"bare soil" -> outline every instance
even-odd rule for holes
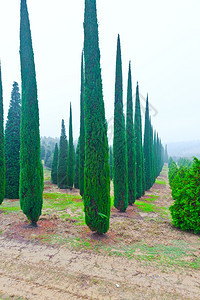
[[[137,205],[129,206],[126,213],[120,213],[113,207],[111,211],[110,228],[106,235],[100,236],[90,232],[86,225],[76,226],[73,219],[61,220],[56,214],[42,215],[38,223],[38,228],[27,228],[26,218],[21,212],[5,213],[0,210],[0,299],[67,299],[184,299],[200,299],[200,273],[199,269],[186,264],[194,262],[200,257],[200,237],[191,233],[183,232],[173,227],[168,208],[172,203],[171,193],[167,179],[167,173],[163,172],[159,178],[160,182],[165,180],[166,184],[155,184],[140,201],[146,203],[152,203],[157,209],[150,211],[141,210]],[[168,257],[171,249],[180,249],[174,245],[182,245],[181,251],[186,254],[181,257],[181,263],[174,264],[172,260],[164,259],[159,252],[149,255],[149,249],[169,249]],[[55,191],[56,187],[48,183],[44,191]],[[152,195],[159,196],[152,202],[148,202]],[[78,194],[78,190],[68,191],[66,193]]]

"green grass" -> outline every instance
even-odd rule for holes
[[[145,198],[142,199],[145,201],[152,202],[157,200],[159,196],[157,195],[145,195]]]
[[[156,179],[156,182],[155,183],[162,185],[166,185],[166,182],[161,180]]]
[[[21,210],[20,207],[19,201],[15,201],[13,202],[9,200],[4,200],[0,208],[3,212],[7,214],[10,213],[15,212],[19,212]]]

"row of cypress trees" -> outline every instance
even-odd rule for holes
[[[148,94],[147,96],[145,118],[144,140],[142,134],[142,123],[140,103],[139,88],[138,82],[136,89],[135,110],[134,123],[133,120],[133,109],[132,88],[131,65],[129,61],[127,93],[127,101],[126,124],[123,109],[123,88],[122,65],[120,39],[118,34],[117,44],[116,67],[115,90],[114,123],[113,157],[113,172],[114,194],[114,206],[121,211],[126,211],[128,204],[132,205],[135,201],[137,199],[144,195],[145,191],[150,189],[154,183],[156,178],[162,169],[164,162],[164,149],[156,132],[153,135],[153,129],[149,112],[149,107]]]
[[[60,144],[58,149],[58,146],[56,142],[53,158],[51,172],[51,180],[53,184],[58,184],[58,187],[62,189],[71,188],[69,189],[73,188],[75,177],[75,156],[73,140],[72,114],[72,109],[71,104],[70,102],[70,107],[69,128],[69,143],[67,139],[65,125],[64,120],[62,120],[61,129]]]

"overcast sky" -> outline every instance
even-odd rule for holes
[[[149,100],[152,106],[152,121],[164,143],[177,141],[200,140],[200,16],[200,0],[150,0],[142,0],[138,1],[130,0],[97,0],[103,89],[107,120],[109,121],[109,137],[112,132],[112,120],[114,109],[114,85],[117,36],[119,32],[121,40],[124,90],[124,103],[126,102],[128,66],[129,59],[132,64],[133,88],[133,94],[135,94],[136,82],[139,82],[141,98],[141,106],[145,105],[143,98],[149,92]],[[27,0],[30,19],[35,58],[40,116],[40,131],[42,136],[60,137],[61,119],[65,120],[68,133],[69,106],[72,101],[74,136],[76,140],[79,133],[80,70],[83,39],[84,0],[33,0]],[[20,0],[0,0],[0,57],[2,65],[2,72],[5,118],[6,120],[13,80],[17,81],[21,87],[19,56],[19,22]]]

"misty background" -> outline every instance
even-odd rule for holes
[[[99,33],[104,100],[109,130],[108,134],[112,137],[112,125],[114,109],[114,90],[117,35],[119,32],[121,40],[123,72],[124,92],[124,105],[126,101],[128,69],[128,63],[131,59],[133,82],[133,94],[135,94],[136,82],[139,82],[142,110],[144,111],[146,95],[148,91],[151,106],[152,122],[154,126],[158,131],[163,143],[168,143],[169,155],[200,155],[200,138],[199,134],[200,122],[199,114],[200,108],[200,42],[199,38],[200,26],[199,12],[200,8],[200,0],[180,0],[172,1],[154,0],[150,1],[146,0],[137,1],[129,0],[97,0],[97,10],[99,26]],[[40,115],[40,136],[60,137],[61,119],[65,120],[68,134],[69,109],[70,101],[72,102],[74,140],[78,138],[79,133],[80,93],[80,76],[81,56],[83,39],[84,0],[69,1],[65,0],[27,0],[30,18],[35,59]],[[17,81],[21,86],[19,52],[19,23],[20,1],[6,0],[0,0],[0,56],[2,67],[3,95],[4,99],[4,117],[6,121],[13,81]]]

